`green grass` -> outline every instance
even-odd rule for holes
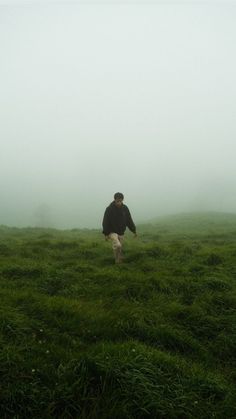
[[[17,229],[0,226],[0,418],[44,418],[120,419],[129,418],[236,418],[235,390],[236,374],[236,215],[211,213],[207,214],[186,214],[158,219],[149,224],[138,226],[139,237],[137,241],[127,232],[124,246],[125,262],[115,266],[110,243],[105,242],[100,231],[92,230]]]

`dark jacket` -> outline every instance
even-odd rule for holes
[[[104,235],[108,235],[111,233],[116,233],[120,235],[123,235],[127,226],[132,233],[136,233],[136,227],[133,221],[129,210],[127,206],[123,204],[120,208],[116,206],[114,200],[106,209],[104,214],[103,223],[103,233]]]

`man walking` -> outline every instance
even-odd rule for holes
[[[122,193],[118,192],[114,194],[114,200],[106,209],[104,214],[103,223],[103,232],[106,240],[111,240],[115,258],[115,263],[122,263],[122,244],[126,227],[134,234],[134,237],[137,237],[136,231],[136,227],[133,221],[128,207],[123,204],[124,196]]]

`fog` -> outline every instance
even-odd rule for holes
[[[236,54],[236,2],[157,2],[113,1],[110,5],[105,2],[33,1],[0,1],[0,224],[12,226],[46,226],[59,228],[100,227],[105,207],[112,201],[114,192],[121,191],[136,223],[165,214],[193,211],[217,211],[236,212],[235,184],[236,180]]]

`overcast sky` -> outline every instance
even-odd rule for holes
[[[122,191],[136,223],[159,215],[189,211],[208,210],[236,212],[236,156],[236,2],[191,1],[148,4],[129,0],[126,5],[116,0],[110,5],[95,0],[89,4],[66,1],[0,1],[0,224],[23,226],[44,224],[59,228],[88,227],[99,228],[105,207],[112,201],[114,192]]]

